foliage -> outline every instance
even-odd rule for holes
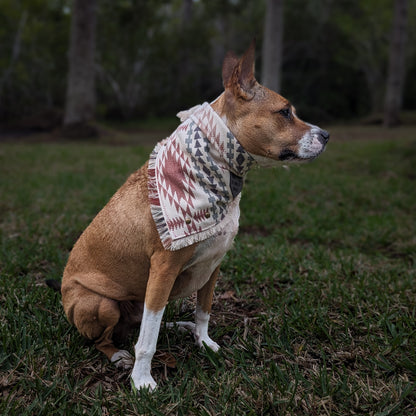
[[[313,163],[284,169],[255,170],[249,174],[242,199],[241,230],[234,247],[224,262],[214,301],[211,335],[223,348],[219,354],[197,350],[190,336],[162,327],[152,371],[160,386],[155,393],[138,396],[131,390],[129,375],[116,369],[69,325],[64,316],[59,296],[44,286],[44,278],[60,278],[69,251],[80,233],[128,174],[144,162],[150,150],[133,145],[113,147],[102,143],[27,143],[1,144],[0,152],[0,257],[0,413],[10,415],[87,414],[236,415],[338,415],[355,414],[378,415],[416,415],[416,320],[415,259],[416,247],[414,213],[416,198],[414,191],[416,154],[415,128],[400,128],[392,132],[373,127],[337,128],[332,130],[334,138],[323,155]],[[165,319],[191,319],[193,303],[189,300],[170,305]],[[137,333],[125,347],[132,350]],[[131,140],[142,141],[140,134],[134,133]],[[128,142],[126,138],[117,136],[110,140]]]
[[[221,61],[229,49],[242,53],[253,38],[257,38],[258,52],[258,73],[260,74],[265,1],[243,0],[211,1],[204,0],[193,1],[191,17],[184,18],[183,0],[124,0],[120,1],[100,0],[98,13],[97,78],[97,117],[128,119],[153,115],[174,114],[180,109],[215,97],[221,90]],[[301,115],[313,120],[347,119],[378,111],[383,100],[388,47],[393,10],[393,0],[370,1],[294,0],[285,3],[284,29],[283,93],[296,103]],[[28,115],[35,115],[52,108],[63,111],[67,69],[67,51],[69,38],[70,0],[0,0],[0,123]],[[415,40],[416,36],[416,3],[409,2],[409,48],[407,81],[404,102],[407,109],[416,109],[416,78],[411,75],[416,66]]]
[[[6,120],[28,114],[35,114],[42,108],[62,107],[66,88],[67,56],[66,56],[69,39],[69,17],[66,6],[67,1],[63,0],[0,0],[0,120]]]

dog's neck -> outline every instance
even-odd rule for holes
[[[226,126],[231,130],[231,126],[227,123],[229,123],[224,107],[225,94],[224,92],[213,101],[210,104],[213,109],[220,117]]]

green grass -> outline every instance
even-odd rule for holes
[[[96,143],[42,143],[0,144],[0,415],[132,415],[136,414],[189,415],[415,415],[416,401],[416,225],[416,129],[400,129],[386,135],[380,128],[337,128],[334,136],[340,138],[329,143],[327,151],[314,163],[269,170],[255,170],[249,174],[243,193],[241,227],[234,248],[225,259],[216,292],[210,334],[223,347],[219,354],[199,351],[189,336],[162,327],[152,372],[160,386],[155,393],[138,396],[131,390],[129,375],[116,369],[69,325],[64,316],[59,295],[44,286],[44,279],[60,277],[70,249],[80,233],[128,175],[145,161],[150,149],[132,145],[118,147]],[[190,318],[193,304],[188,300],[170,306],[167,312],[168,319]],[[136,333],[127,347],[132,351]],[[350,135],[359,139],[342,140]]]

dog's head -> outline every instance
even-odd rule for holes
[[[276,161],[303,161],[315,159],[325,148],[329,135],[325,130],[300,120],[297,116],[294,108],[288,100],[275,92],[259,84],[256,80],[254,74],[255,49],[254,42],[240,60],[232,53],[228,53],[224,61],[222,73],[225,90],[221,100],[222,104],[219,113],[230,129],[246,150],[263,166],[274,166]]]

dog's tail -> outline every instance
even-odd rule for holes
[[[47,279],[46,281],[45,279],[45,283],[51,288],[55,291],[60,292],[61,290],[61,281],[54,279]]]

